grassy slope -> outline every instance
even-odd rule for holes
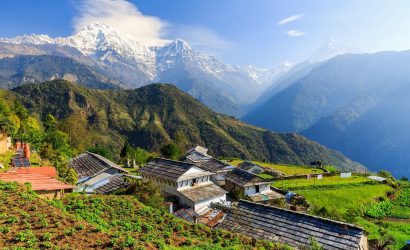
[[[315,190],[311,189],[301,190],[297,192],[302,194],[309,202],[312,206],[317,208],[324,207],[331,209],[336,209],[340,214],[344,214],[349,208],[355,208],[371,203],[378,197],[385,196],[386,192],[392,190],[391,186],[383,185],[364,185],[360,186],[349,186],[336,189],[322,190]]]
[[[276,187],[287,190],[311,189],[323,187],[337,186],[342,185],[360,184],[367,183],[374,183],[376,182],[371,180],[366,177],[353,175],[351,178],[342,178],[339,176],[332,176],[328,177],[323,175],[323,179],[319,180],[317,178],[301,179],[279,180],[273,184]]]
[[[311,161],[320,159],[327,164],[331,164],[346,169],[363,169],[360,165],[351,161],[339,153],[328,149],[297,134],[278,134],[248,125],[230,117],[213,112],[188,95],[171,85],[163,84],[155,84],[132,90],[106,91],[87,89],[80,86],[63,81],[54,81],[41,84],[26,85],[13,90],[17,97],[33,112],[37,113],[42,117],[50,113],[72,125],[65,128],[73,135],[86,128],[87,133],[83,133],[82,141],[110,146],[118,152],[126,139],[135,146],[139,146],[151,150],[158,151],[160,147],[171,140],[184,149],[197,144],[204,145],[210,148],[210,153],[218,157],[237,157],[245,159],[255,159],[280,163],[289,163],[301,165],[307,164]]]
[[[49,202],[40,198],[36,194],[17,184],[0,182],[0,198],[2,202],[0,206],[0,248],[30,248],[34,249],[45,248],[76,249],[105,248],[164,249],[279,249],[284,247],[260,241],[253,242],[250,238],[220,230],[211,230],[205,226],[190,224],[167,213],[144,205],[131,196],[87,196],[76,194],[66,196],[64,200]]]
[[[36,249],[40,248],[57,247],[67,249],[93,248],[106,246],[109,242],[109,238],[108,234],[96,231],[94,227],[80,220],[69,214],[64,213],[59,209],[52,206],[44,200],[38,198],[36,194],[27,191],[25,187],[20,186],[14,183],[6,183],[0,182],[0,196],[2,201],[0,205],[0,248],[7,247],[13,248],[16,247],[23,247]]]
[[[386,192],[392,190],[391,186],[383,185],[373,185],[365,184],[357,186],[353,185],[335,189],[313,189],[307,186],[305,190],[297,191],[306,198],[313,207],[310,212],[316,213],[321,207],[325,207],[329,210],[342,215],[342,219],[347,219],[346,214],[353,210],[357,211],[364,210],[371,204],[375,204],[378,197],[386,197]],[[361,217],[360,212],[356,214],[355,223],[365,228],[368,233],[368,240],[374,240],[382,238],[380,230],[384,231],[395,239],[396,243],[390,248],[395,249],[401,249],[405,246],[405,242],[410,239],[410,226],[408,205],[410,194],[410,182],[401,182],[403,188],[399,192],[399,194],[393,202],[394,206],[390,213],[389,217],[380,219],[373,219]]]
[[[300,166],[292,165],[279,164],[269,163],[257,161],[252,161],[255,163],[261,166],[273,169],[282,173],[289,176],[294,175],[305,174],[320,173],[324,172],[322,170],[313,168],[311,167]],[[229,161],[230,164],[237,166],[244,161],[242,160],[237,159]]]

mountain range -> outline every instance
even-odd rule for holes
[[[315,64],[308,70],[304,67],[298,74],[294,73],[288,80],[287,87],[276,93],[245,115],[242,119],[253,124],[277,131],[288,132],[298,132],[329,147],[340,151],[355,160],[374,170],[386,169],[392,171],[397,177],[410,176],[408,151],[410,147],[410,134],[406,126],[409,122],[410,112],[408,108],[410,104],[410,50],[401,52],[383,52],[371,54],[343,55],[337,56],[329,60]]]
[[[172,85],[166,84],[152,84],[132,90],[98,90],[88,88],[62,80],[55,80],[39,84],[28,84],[15,88],[4,95],[11,99],[16,98],[29,109],[31,113],[43,119],[50,113],[60,120],[60,129],[64,130],[70,137],[70,143],[77,148],[85,148],[96,145],[102,145],[110,148],[118,154],[126,141],[132,144],[153,151],[158,151],[165,143],[174,142],[183,150],[198,144],[210,148],[210,153],[218,157],[236,157],[244,159],[256,159],[281,163],[309,165],[311,161],[321,160],[326,164],[331,164],[343,170],[365,171],[362,165],[352,161],[338,152],[329,149],[304,137],[294,133],[280,134],[246,124],[234,118],[213,112],[198,101]]]
[[[177,39],[163,45],[146,46],[126,34],[122,34],[117,30],[103,23],[93,22],[74,35],[67,37],[52,38],[46,35],[25,35],[12,38],[0,38],[0,58],[7,58],[22,55],[36,56],[41,55],[47,55],[67,57],[75,60],[91,70],[105,76],[109,76],[115,85],[132,89],[155,82],[163,82],[172,83],[182,90],[188,93],[216,111],[232,115],[238,115],[244,112],[246,106],[256,101],[258,97],[274,80],[292,68],[293,64],[286,62],[268,70],[252,67],[241,67],[224,63],[213,56],[194,50],[189,44],[181,39]],[[8,79],[4,78],[1,87],[14,86],[18,83],[16,77]],[[36,77],[31,75],[22,78],[21,83],[45,80],[43,76]],[[107,88],[103,83],[102,88]],[[22,70],[15,69],[16,72]]]

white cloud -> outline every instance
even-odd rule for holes
[[[282,25],[298,20],[302,18],[303,16],[302,12],[301,14],[298,14],[287,17],[281,20],[276,24],[278,25]]]
[[[122,32],[132,36],[140,42],[147,45],[159,44],[167,41],[161,38],[167,25],[167,23],[157,17],[144,15],[138,9],[135,5],[125,0],[85,0],[80,2],[78,1],[74,2],[78,15],[74,17],[73,24],[75,32],[77,32],[90,23],[95,21],[104,23],[113,27]]]
[[[230,49],[236,45],[234,43],[225,39],[218,34],[212,30],[204,27],[186,26],[179,26],[171,29],[170,32],[173,37],[180,37],[188,42],[192,46],[204,51],[210,52],[214,52],[216,51]]]
[[[303,32],[295,30],[290,30],[286,32],[287,35],[291,37],[297,37],[305,35],[305,32]]]

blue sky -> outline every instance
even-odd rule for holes
[[[115,28],[129,32],[139,39],[168,39],[181,38],[188,41],[195,48],[210,53],[227,62],[240,65],[253,65],[263,67],[271,67],[285,60],[300,61],[309,57],[315,49],[331,39],[335,40],[365,52],[371,52],[385,50],[405,50],[410,49],[410,1],[381,1],[349,0],[337,1],[319,0],[313,1],[291,0],[173,0],[137,0],[126,2],[122,0],[32,0],[0,1],[0,37],[11,37],[23,34],[47,34],[53,37],[73,34],[82,25],[96,18],[110,22]]]

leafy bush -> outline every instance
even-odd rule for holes
[[[391,201],[387,200],[385,201],[379,202],[372,205],[365,210],[365,215],[372,218],[383,218],[389,215],[391,210],[393,207],[393,205]]]

